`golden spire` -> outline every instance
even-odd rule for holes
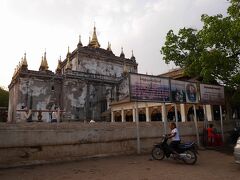
[[[121,47],[121,52],[120,56],[121,58],[125,58],[125,54],[123,52],[123,47]]]
[[[66,57],[67,57],[71,55],[70,51],[70,47],[68,45],[68,51]]]
[[[42,70],[44,70],[44,59],[42,55],[41,59],[41,63],[39,68],[40,72]]]
[[[113,51],[111,49],[111,45],[108,41],[108,45],[107,50],[109,51]]]
[[[135,57],[133,53],[133,49],[132,51],[132,55],[130,59],[133,60],[135,60]]]
[[[69,56],[67,58],[67,62],[66,69],[71,69],[71,64]]]
[[[61,55],[58,61],[58,65],[56,71],[58,73],[62,72],[61,71],[61,65],[62,61],[61,60]]]
[[[46,51],[45,49],[43,62],[44,64],[44,69],[47,70],[48,70],[49,67],[47,61],[46,55]]]
[[[70,55],[69,46],[68,47],[67,60],[66,69],[71,69]]]
[[[41,60],[41,65],[44,65],[44,57],[42,55]]]
[[[79,35],[79,41],[77,46],[79,47],[83,46],[81,40],[81,35]]]
[[[99,42],[98,41],[96,33],[96,28],[94,23],[94,29],[92,37],[92,39],[89,44],[90,47],[99,48],[100,46]]]
[[[26,51],[24,54],[24,58],[22,58],[22,66],[28,67],[26,66],[28,66],[26,56]]]
[[[61,60],[58,60],[58,64],[57,69],[61,69],[61,65],[60,67],[61,63]]]
[[[89,42],[88,46],[90,46],[91,38],[89,35]]]

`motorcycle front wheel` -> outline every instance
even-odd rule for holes
[[[191,150],[186,150],[184,153],[184,155],[183,160],[185,164],[187,164],[191,165],[195,164],[197,160],[197,156],[195,152]]]
[[[165,157],[165,153],[164,152],[161,148],[157,147],[154,147],[152,150],[152,155],[153,159],[157,160],[161,160]]]

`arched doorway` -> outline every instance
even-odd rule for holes
[[[198,106],[197,110],[196,108],[197,120],[200,121],[204,121],[204,111],[202,106]]]
[[[154,109],[151,114],[151,121],[162,121],[162,115],[160,111],[156,109]]]
[[[133,120],[133,116],[131,112],[132,111],[127,111],[126,116],[125,115],[126,122],[132,122]]]
[[[175,108],[174,106],[171,106],[167,113],[167,117],[168,121],[174,121],[175,123],[176,119],[176,115]],[[182,119],[181,114],[179,110],[179,108],[177,104],[177,108],[176,111],[177,109],[177,114],[178,122],[179,122],[183,121],[180,119]]]
[[[175,114],[174,107],[172,107],[168,110],[167,115],[167,120],[170,121],[174,121],[175,117]]]
[[[117,112],[116,111],[114,118],[116,123],[117,122],[121,122],[121,113]]]
[[[139,122],[146,122],[146,116],[144,111],[142,110],[140,110],[139,113]]]
[[[193,121],[194,119],[194,113],[193,106],[189,107],[187,114],[187,121]]]

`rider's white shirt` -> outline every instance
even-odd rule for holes
[[[172,137],[172,141],[180,141],[179,133],[177,128],[175,128],[171,131],[171,134],[175,134],[175,136],[174,137]],[[176,133],[176,134],[175,133]]]

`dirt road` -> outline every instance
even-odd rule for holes
[[[233,156],[211,150],[199,151],[200,155],[198,161],[194,166],[186,165],[181,162],[178,162],[173,160],[165,159],[162,161],[150,160],[150,155],[145,155],[135,156],[137,155],[100,158],[88,159],[75,162],[62,163],[58,164],[53,164],[7,169],[0,170],[0,180],[61,180],[65,179],[70,180],[160,180],[173,180],[177,179],[192,180],[221,180],[225,179],[236,180],[240,180],[240,165],[234,164]]]

